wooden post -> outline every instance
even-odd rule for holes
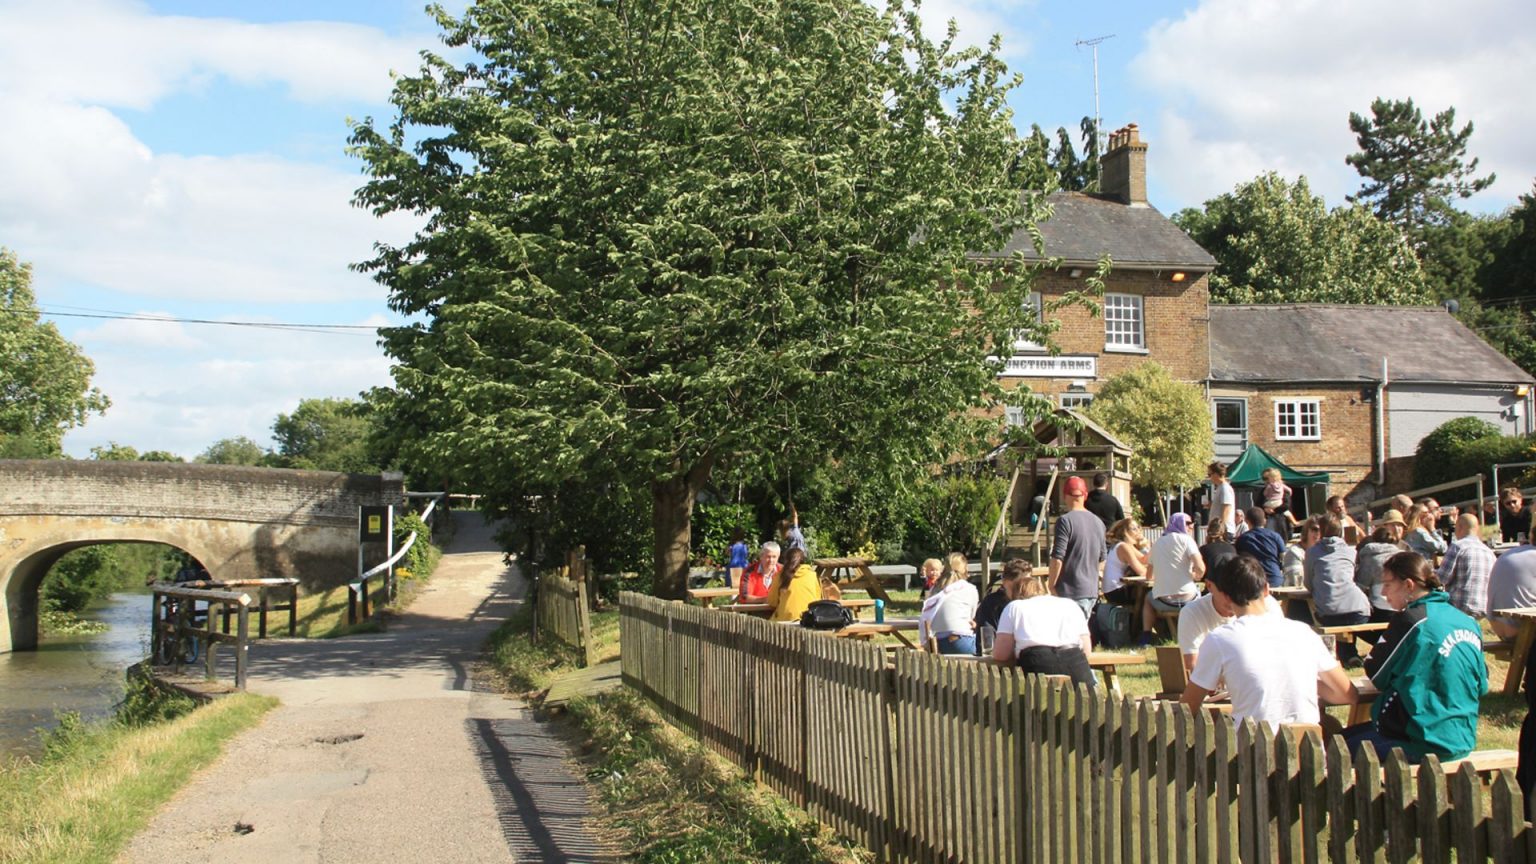
[[[248,605],[240,604],[238,615],[238,634],[235,649],[235,687],[243,692],[246,688],[249,640]]]
[[[288,614],[288,633],[289,637],[294,637],[296,630],[297,607],[298,583],[296,581],[289,585]]]

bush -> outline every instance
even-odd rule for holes
[[[70,551],[62,556],[51,568],[42,585],[41,593],[45,607],[53,611],[75,613],[84,609],[93,601],[109,592],[110,569],[113,556],[111,546],[95,545]]]
[[[1501,437],[1500,429],[1487,421],[1472,417],[1459,417],[1446,422],[1424,437],[1418,445],[1414,467],[1414,485],[1418,487],[1429,486],[1466,476],[1471,472],[1466,471],[1460,457],[1467,446],[1479,440]]]
[[[431,528],[414,512],[401,515],[397,515],[394,521],[394,529],[396,549],[400,548],[413,533],[417,534],[416,541],[397,565],[399,569],[410,572],[409,578],[425,578],[431,574],[441,556],[441,552],[432,541]]]
[[[957,551],[970,556],[975,555],[989,537],[995,525],[1006,488],[1006,482],[994,474],[937,477],[920,484],[916,490],[916,517],[909,533],[908,558],[913,561]]]
[[[127,688],[123,699],[116,708],[116,721],[127,727],[144,727],[168,721],[184,715],[195,709],[196,703],[185,694],[160,688],[147,675],[133,675],[129,679]]]
[[[690,560],[696,566],[723,566],[727,560],[732,532],[740,527],[746,534],[749,547],[753,546],[756,520],[754,510],[749,504],[700,504],[695,507],[691,524],[692,549]]]

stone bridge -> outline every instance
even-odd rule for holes
[[[38,586],[59,557],[72,549],[101,542],[153,542],[174,546],[197,558],[216,579],[294,577],[308,590],[336,587],[355,575],[358,562],[358,508],[362,505],[401,504],[405,497],[402,477],[178,463],[54,460],[0,460],[0,652],[35,649],[38,637]],[[370,565],[382,560],[382,552],[368,556]]]

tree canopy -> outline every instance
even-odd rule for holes
[[[924,38],[916,13],[898,1],[883,15],[859,0],[669,0],[631,5],[509,0],[472,4],[459,19],[438,10],[447,45],[466,57],[461,66],[429,53],[417,74],[398,77],[392,100],[399,114],[386,128],[362,121],[350,141],[370,177],[356,200],[378,213],[423,213],[427,225],[403,246],[384,245],[361,267],[389,289],[391,307],[419,322],[383,331],[384,349],[397,361],[390,417],[416,432],[405,445],[407,462],[489,494],[505,506],[576,483],[616,482],[650,488],[657,590],[679,596],[685,581],[692,501],[718,466],[788,482],[798,467],[836,459],[870,472],[918,472],[960,450],[985,422],[972,412],[1002,398],[987,357],[1005,353],[1011,330],[1037,327],[1022,314],[1029,274],[1022,261],[983,271],[968,254],[996,250],[1039,212],[1009,179],[1020,146],[1004,97],[1015,84],[992,48],[959,50]]]
[[[1133,448],[1131,470],[1133,482],[1162,492],[1199,484],[1215,451],[1210,409],[1199,386],[1174,380],[1160,364],[1149,361],[1106,380],[1085,413]]]
[[[1212,299],[1217,302],[1248,303],[1310,302],[1415,304],[1429,302],[1424,279],[1416,255],[1395,228],[1382,222],[1361,206],[1328,209],[1322,197],[1313,194],[1304,176],[1292,183],[1271,171],[1206,202],[1203,209],[1184,209],[1172,219],[1219,262],[1210,282]]]
[[[84,423],[90,415],[104,412],[111,402],[101,392],[89,385],[95,366],[77,346],[64,339],[52,323],[43,323],[31,286],[31,269],[8,250],[0,247],[0,458],[30,458],[59,456],[63,434],[69,429]]]
[[[243,436],[217,440],[195,458],[195,462],[209,464],[251,466],[263,465],[269,453],[254,441]]]
[[[1496,176],[1475,177],[1479,160],[1467,158],[1467,144],[1473,131],[1472,122],[1457,130],[1454,107],[1448,108],[1426,121],[1412,100],[1388,100],[1379,98],[1372,101],[1370,118],[1351,112],[1348,125],[1356,135],[1360,151],[1346,156],[1346,162],[1357,170],[1364,180],[1362,187],[1350,200],[1372,206],[1379,217],[1394,225],[1416,241],[1424,226],[1444,224],[1452,215],[1452,199],[1465,198],[1490,186]]]
[[[370,416],[366,405],[362,401],[336,398],[311,398],[302,400],[291,414],[279,414],[272,428],[277,447],[274,461],[278,466],[298,469],[361,473],[376,473],[381,469],[370,451]]]

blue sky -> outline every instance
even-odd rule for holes
[[[66,449],[77,457],[108,441],[193,456],[220,438],[243,435],[268,445],[272,420],[307,397],[348,396],[388,381],[388,364],[366,327],[391,321],[383,290],[346,266],[367,257],[373,241],[400,241],[415,227],[407,218],[376,220],[348,203],[362,179],[359,164],[344,154],[348,118],[388,118],[389,70],[415,71],[417,51],[441,47],[419,0],[147,0],[0,0],[0,175],[0,243],[32,264],[40,305],[50,313],[127,313],[241,322],[314,323],[358,328],[319,333],[263,328],[63,317],[51,318],[96,361],[96,384],[114,400],[111,410],[66,436]],[[922,13],[933,29],[952,16],[968,42],[1003,33],[1005,56],[1025,81],[1012,100],[1020,128],[1075,126],[1093,108],[1093,54],[1076,40],[1114,35],[1099,46],[1101,110],[1107,130],[1136,121],[1149,145],[1149,189],[1154,204],[1166,214],[1197,204],[1267,170],[1306,177],[1334,205],[1359,184],[1342,159],[1354,146],[1345,120],[1376,97],[1413,98],[1428,111],[1452,106],[1477,125],[1471,150],[1500,181],[1466,206],[1495,213],[1529,190],[1536,172],[1536,112],[1526,112],[1522,82],[1536,80],[1536,5],[1522,0],[1468,0],[1448,19],[1444,4],[1410,0],[1193,0],[1178,2],[928,0]]]

